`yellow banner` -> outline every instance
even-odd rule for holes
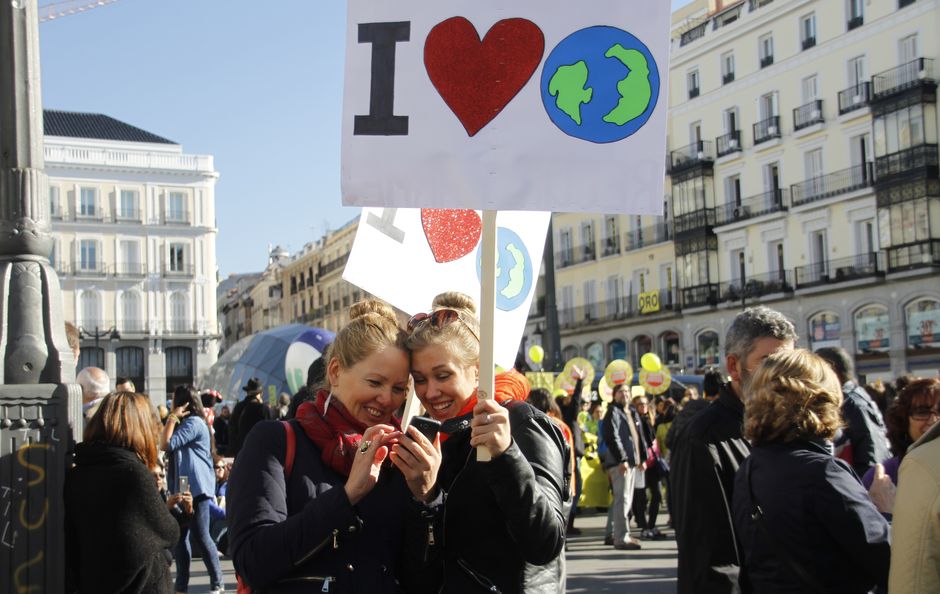
[[[660,311],[659,292],[657,291],[640,293],[638,297],[639,310],[641,314],[654,313]]]

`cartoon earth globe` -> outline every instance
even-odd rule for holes
[[[497,249],[498,253],[496,299],[497,308],[504,311],[512,311],[524,304],[532,288],[533,270],[531,259],[527,249],[521,238],[514,231],[500,226],[497,231]],[[478,278],[482,279],[481,263],[482,259],[482,246],[478,248],[477,259],[477,270]]]
[[[659,70],[650,50],[636,36],[617,28],[606,26],[595,26],[580,30],[568,36],[549,55],[543,68],[540,87],[543,104],[552,122],[567,135],[595,143],[608,143],[622,140],[638,131],[648,120],[655,110],[660,89]]]

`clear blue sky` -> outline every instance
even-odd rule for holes
[[[43,99],[45,108],[103,113],[180,143],[186,153],[212,154],[221,176],[217,186],[218,262],[222,275],[260,270],[266,263],[268,244],[280,244],[294,251],[355,216],[359,210],[341,207],[339,180],[345,20],[345,2],[336,0],[279,0],[275,3],[241,0],[121,0],[115,4],[40,24]],[[673,9],[690,0],[672,0]]]

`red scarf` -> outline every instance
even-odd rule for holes
[[[512,370],[496,375],[494,379],[494,396],[497,402],[501,404],[509,400],[515,399],[524,401],[528,395],[530,387],[527,378],[516,370]],[[477,393],[476,390],[453,418],[456,419],[471,414],[478,401]],[[451,435],[443,431],[440,434],[442,444]]]
[[[342,476],[348,477],[351,467],[359,448],[363,434],[367,427],[353,416],[337,398],[331,397],[327,391],[321,390],[317,395],[315,402],[304,402],[297,410],[296,418],[305,433],[315,444],[320,449],[323,462]],[[397,430],[399,421],[393,417],[391,423]],[[328,399],[329,406],[324,410]]]

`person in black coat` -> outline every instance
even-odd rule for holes
[[[75,447],[74,467],[67,472],[64,490],[65,496],[66,580],[68,593],[109,594],[161,594],[174,592],[166,550],[179,540],[179,526],[159,493],[153,471],[157,465],[157,422],[146,396],[124,392],[106,396],[84,431],[84,441]]]
[[[431,417],[442,422],[443,460],[437,482],[445,497],[443,511],[437,517],[430,558],[437,560],[438,590],[444,593],[465,593],[483,591],[510,593],[533,592],[545,593],[564,592],[565,576],[563,551],[567,518],[562,505],[569,498],[570,475],[565,471],[571,454],[560,429],[544,414],[524,402],[530,389],[523,375],[513,372],[498,375],[494,395],[490,399],[477,400],[480,349],[479,328],[472,299],[460,293],[444,293],[434,298],[432,313],[415,315],[409,323],[412,370],[416,393]],[[489,453],[490,461],[479,461],[479,445]]]
[[[625,384],[617,384],[612,391],[612,400],[603,419],[603,438],[607,446],[606,454],[603,458],[603,465],[609,477],[613,493],[613,500],[608,512],[605,541],[619,550],[635,550],[641,548],[640,542],[630,536],[629,516],[632,508],[635,480],[641,460],[640,439],[630,408],[627,395],[629,387]]]
[[[245,398],[236,404],[232,413],[229,426],[230,436],[230,442],[229,451],[231,456],[237,457],[248,434],[257,423],[275,418],[270,408],[262,402],[263,385],[259,379],[252,377],[242,389],[246,392]]]
[[[267,593],[347,592],[393,593],[429,591],[422,581],[432,579],[425,566],[428,533],[432,526],[431,509],[420,503],[431,497],[440,461],[440,449],[409,427],[409,437],[400,433],[393,415],[405,399],[409,382],[409,359],[404,346],[405,336],[388,304],[369,300],[352,306],[349,324],[339,332],[328,353],[327,377],[331,391],[321,391],[314,402],[302,403],[294,420],[283,422],[262,422],[249,434],[231,472],[227,490],[227,510],[229,548],[236,571],[248,586]],[[391,450],[396,452],[395,468],[387,462]],[[293,444],[293,465],[288,464],[288,445]]]
[[[733,381],[722,386],[718,399],[699,412],[676,437],[671,456],[671,472],[674,520],[679,558],[677,590],[679,594],[720,594],[737,592],[741,553],[733,525],[731,511],[735,473],[750,451],[750,445],[742,436],[743,414],[743,387],[764,358],[778,350],[792,350],[797,336],[793,324],[780,313],[765,307],[748,308],[736,316],[728,330],[725,341],[727,371]]]
[[[580,463],[585,453],[584,440],[578,417],[582,409],[582,395],[585,372],[577,366],[573,366],[572,377],[577,381],[572,395],[556,399],[562,414],[562,419],[571,432],[574,452],[574,471],[575,490],[574,499],[575,505],[572,505],[568,516],[567,535],[572,536],[580,535],[581,531],[574,526],[574,520],[577,513],[577,501],[579,500],[582,488],[582,479],[580,469]]]
[[[736,475],[733,505],[734,521],[745,556],[740,581],[743,593],[787,594],[828,592],[850,594],[866,594],[874,587],[887,588],[890,553],[890,528],[847,463],[834,457],[828,445],[841,425],[840,408],[842,397],[839,381],[823,359],[803,349],[770,355],[754,374],[746,410],[744,434],[755,447]]]

